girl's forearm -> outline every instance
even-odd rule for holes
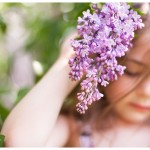
[[[60,59],[57,60],[57,61],[41,80],[35,85],[32,89],[21,101],[12,111],[6,120],[2,129],[2,133],[6,136],[6,146],[43,146],[43,145],[47,139],[47,138],[55,125],[57,118],[64,100],[67,96],[77,84],[76,82],[72,82],[68,77],[69,67],[66,60]]]

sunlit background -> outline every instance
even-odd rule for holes
[[[54,62],[58,56],[59,52],[60,45],[65,36],[72,30],[75,29],[77,22],[77,17],[81,15],[83,10],[85,10],[90,7],[89,3],[0,3],[0,127],[11,110],[19,101],[38,81],[51,66]]]

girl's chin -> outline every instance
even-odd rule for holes
[[[141,114],[130,114],[130,117],[129,115],[127,116],[123,115],[125,116],[121,116],[119,117],[121,121],[122,120],[124,123],[131,124],[144,123],[145,122],[150,118],[146,116]]]

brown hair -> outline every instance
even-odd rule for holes
[[[68,97],[63,106],[61,112],[62,113],[66,115],[72,115],[77,120],[82,120],[83,124],[83,127],[86,123],[90,124],[92,129],[101,131],[105,131],[105,130],[110,128],[113,127],[115,120],[116,119],[115,114],[112,109],[115,104],[114,102],[111,106],[107,100],[107,97],[106,97],[102,87],[100,87],[101,92],[104,94],[104,98],[103,98],[99,101],[92,104],[84,115],[80,115],[76,110],[75,106],[77,101],[76,100],[76,93],[79,92],[80,88],[80,85],[78,85],[72,92]],[[144,11],[145,14],[142,17],[142,19],[145,25],[144,29],[140,30],[135,33],[139,36],[140,36],[144,33],[147,32],[148,29],[150,29],[150,4],[148,3],[133,3],[132,7],[136,9],[138,8],[139,10]],[[120,101],[121,99],[125,97],[137,87],[144,79],[149,73],[148,70],[147,72],[142,78],[137,80],[134,86],[135,87],[130,88],[127,93],[118,99],[117,98],[116,103]],[[126,57],[125,57],[119,61],[122,65],[126,60]],[[135,38],[133,41],[133,45],[135,44],[137,39]]]

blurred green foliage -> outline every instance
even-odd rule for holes
[[[11,110],[7,108],[3,102],[3,97],[6,95],[10,95],[10,93],[15,92],[16,95],[13,100],[15,106],[32,87],[25,87],[17,91],[13,91],[12,85],[13,86],[11,81],[10,76],[11,67],[13,60],[12,56],[5,52],[5,48],[2,46],[5,41],[5,37],[10,30],[7,30],[9,26],[9,21],[6,14],[15,12],[22,17],[23,25],[25,29],[28,33],[28,36],[24,46],[25,51],[31,55],[33,59],[39,62],[43,69],[43,73],[39,75],[35,73],[35,84],[45,73],[51,66],[59,55],[60,45],[63,39],[68,33],[71,30],[76,28],[77,20],[78,16],[82,16],[82,11],[86,10],[90,7],[90,3],[0,3],[0,39],[1,37],[0,44],[0,105],[1,127],[3,122]]]
[[[53,64],[57,57],[59,53],[60,45],[60,40],[62,36],[63,38],[63,34],[69,30],[69,28],[75,28],[75,26],[77,22],[77,17],[82,15],[82,11],[87,9],[89,7],[89,3],[73,3],[75,4],[69,3],[55,3],[51,4],[48,3],[43,5],[47,5],[47,7],[51,8],[53,13],[56,12],[52,17],[52,15],[48,15],[48,17],[42,17],[42,13],[41,12],[37,13],[35,17],[33,18],[28,18],[26,24],[26,26],[30,32],[31,33],[27,41],[26,48],[26,50],[30,51],[35,57],[39,61],[40,61],[44,68],[44,70],[46,70]],[[68,12],[63,12],[62,8],[67,9],[65,6],[73,8]],[[49,13],[51,12],[46,12]]]
[[[4,135],[0,135],[0,147],[3,147],[4,146],[4,142],[5,136]]]
[[[0,29],[2,33],[5,33],[6,31],[6,27],[7,27],[5,22],[2,16],[0,14]]]
[[[16,105],[29,91],[31,89],[26,87],[24,88],[19,89],[19,91],[17,93],[17,97],[15,102],[15,106]]]

